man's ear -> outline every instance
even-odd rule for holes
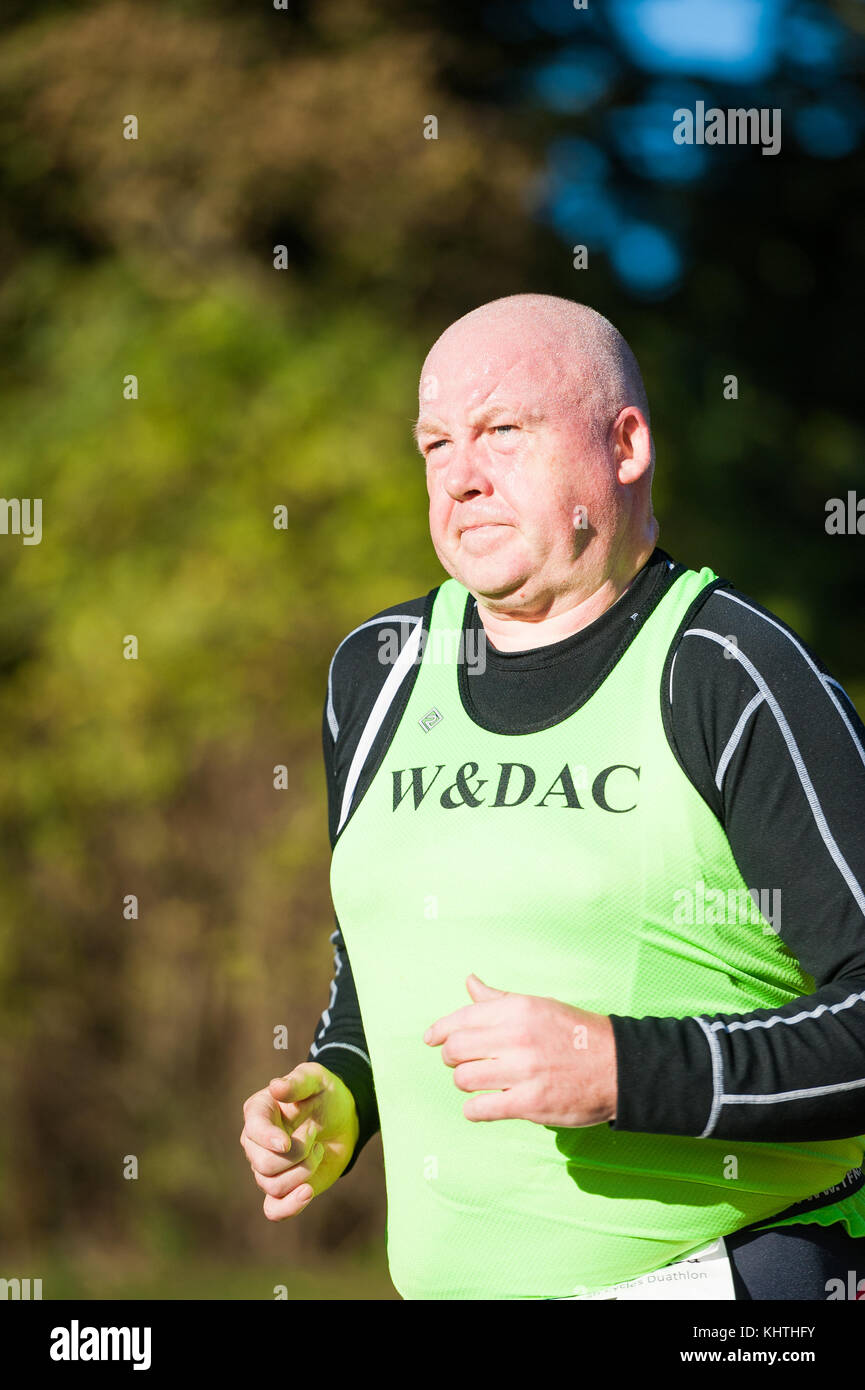
[[[614,443],[614,465],[618,471],[623,465],[628,476],[619,479],[622,483],[630,483],[635,481],[651,468],[652,454],[652,445],[650,429],[641,411],[636,407],[625,407],[613,425]]]

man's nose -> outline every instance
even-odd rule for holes
[[[487,494],[493,492],[487,471],[480,441],[469,438],[453,439],[443,481],[446,491],[455,501],[477,493]]]

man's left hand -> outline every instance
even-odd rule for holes
[[[550,998],[491,989],[472,973],[465,982],[473,1003],[434,1022],[423,1037],[430,1046],[442,1045],[442,1060],[454,1070],[454,1083],[460,1090],[489,1092],[466,1100],[462,1111],[469,1120],[520,1118],[551,1127],[586,1127],[615,1119],[617,1099],[615,1042],[610,1017],[586,1011]]]

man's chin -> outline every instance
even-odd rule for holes
[[[506,556],[503,552],[505,546],[501,543],[486,553],[472,554],[467,548],[459,546],[445,553],[436,546],[436,553],[445,570],[477,598],[501,601],[520,590],[530,578],[531,571],[524,559],[513,552]]]
[[[504,600],[521,590],[529,576],[523,571],[496,565],[491,562],[485,563],[481,562],[461,563],[454,574],[455,578],[477,598],[491,602]]]

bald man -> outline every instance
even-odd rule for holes
[[[589,307],[545,295],[516,295],[477,308],[446,329],[423,363],[415,437],[426,466],[432,544],[450,580],[365,620],[342,640],[332,659],[323,722],[336,916],[334,983],[306,1061],[247,1100],[242,1141],[271,1221],[292,1217],[352,1167],[367,1138],[381,1126],[388,1197],[388,1253],[393,1284],[405,1298],[831,1298],[864,1248],[865,952],[865,730],[845,692],[788,626],[706,568],[691,571],[659,548],[651,498],[654,452],[645,390],[633,355],[616,328]]]

